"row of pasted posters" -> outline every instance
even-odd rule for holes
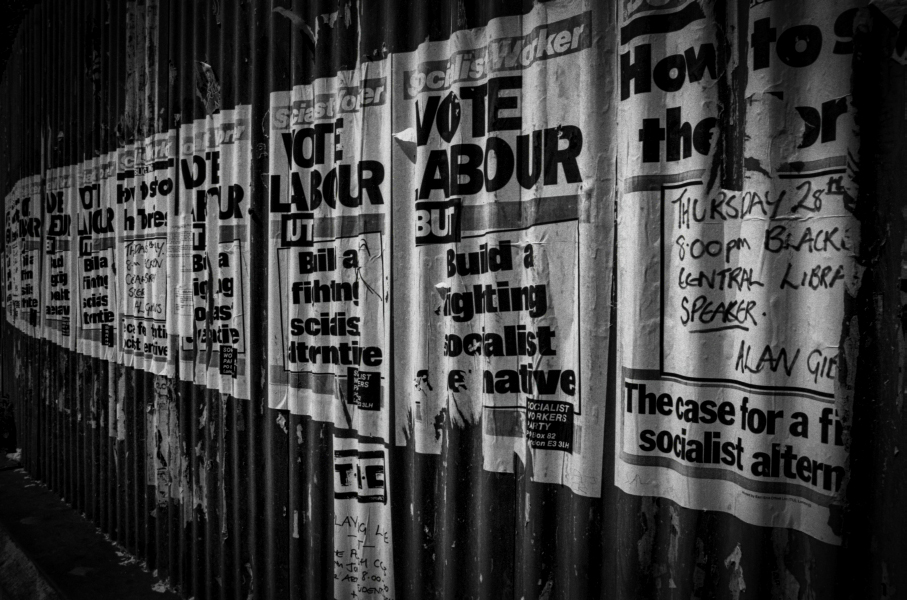
[[[264,121],[255,125],[250,106],[240,106],[89,161],[23,179],[6,197],[5,283],[7,320],[24,331],[83,354],[188,381],[248,400],[249,353],[266,351],[268,405],[335,426],[337,501],[387,518],[384,460],[391,439],[420,453],[440,454],[448,427],[481,427],[483,469],[503,473],[530,462],[533,481],[567,486],[579,496],[600,497],[606,430],[615,431],[615,485],[630,494],[668,497],[686,507],[729,512],[752,524],[797,528],[824,542],[839,543],[836,505],[847,476],[845,442],[853,371],[840,368],[855,352],[846,307],[858,284],[854,167],[860,144],[849,90],[854,10],[846,0],[805,2],[794,11],[777,2],[755,3],[746,14],[716,15],[695,1],[650,2],[619,2],[617,25],[592,2],[538,4],[524,16],[495,19],[483,26],[272,95]],[[606,404],[612,307],[616,307],[616,400],[610,413]],[[251,305],[250,262],[257,252],[267,252],[267,287]],[[253,138],[267,150],[268,173],[258,181],[251,176]],[[718,19],[745,19],[748,43],[724,37]],[[265,348],[249,347],[250,330],[267,322]],[[267,248],[249,246],[255,226],[267,229]],[[393,577],[384,573],[373,588],[389,598]],[[604,52],[605,36],[619,39],[615,53]],[[390,553],[388,536],[372,548]]]
[[[242,398],[249,398],[244,359],[248,334],[248,212],[250,188],[250,107],[242,106],[101,156],[81,164],[49,169],[43,174],[21,179],[5,199],[5,281],[7,321],[30,335],[45,339],[81,354],[172,377],[176,376]]]

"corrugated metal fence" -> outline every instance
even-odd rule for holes
[[[186,598],[895,598],[907,595],[903,393],[905,214],[905,10],[898,2],[627,0],[380,2],[345,0],[42,0],[23,22],[0,88],[0,190],[4,192],[2,394],[12,405],[25,467]]]

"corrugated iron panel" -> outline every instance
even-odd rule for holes
[[[586,1],[404,2],[267,0],[43,0],[24,19],[0,87],[0,182],[4,203],[2,397],[12,403],[25,466],[185,598],[895,598],[905,594],[902,437],[905,89],[903,8],[896,2],[804,2]],[[816,414],[800,441],[787,420],[776,437],[754,438],[734,422],[719,428],[725,440],[746,436],[749,453],[794,443],[812,462],[760,478],[755,469],[680,456],[670,411],[630,417],[627,379],[670,393],[739,403],[743,391],[761,408]],[[756,333],[692,332],[672,315],[674,252],[683,232],[722,249],[724,261],[763,283],[757,297],[712,290],[701,297],[764,302],[761,328],[725,311],[722,324]],[[788,272],[770,258],[763,228],[783,225],[797,237],[839,226],[851,246],[783,255],[820,293],[778,287]],[[789,196],[820,183],[828,189],[781,213],[751,202],[738,230],[714,199],[764,189]],[[777,349],[789,340],[806,355],[819,342],[829,359],[814,372],[780,375]],[[772,350],[741,376],[727,347],[744,339]],[[671,210],[697,185],[711,202],[708,219],[692,204],[688,222]],[[820,441],[824,405],[840,411],[842,445]],[[670,449],[659,450],[657,429],[671,431]],[[693,263],[708,276],[721,259]],[[808,475],[827,465],[830,485]]]

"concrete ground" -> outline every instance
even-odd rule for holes
[[[19,467],[15,457],[0,451],[0,600],[82,600],[95,599],[178,600],[179,596],[167,590],[149,573],[110,541],[93,525]]]

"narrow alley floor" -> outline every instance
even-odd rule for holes
[[[142,566],[105,537],[97,528],[19,466],[17,456],[0,453],[0,600],[38,599],[45,600],[129,599],[178,600],[179,596],[165,589]]]

